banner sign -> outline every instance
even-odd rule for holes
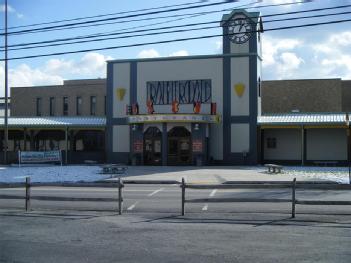
[[[219,123],[220,121],[220,116],[218,115],[213,115],[193,114],[153,114],[149,115],[136,115],[128,116],[127,118],[129,123],[132,124],[145,123],[166,122],[188,122],[193,123],[191,122],[200,123]]]
[[[192,104],[196,102],[205,103],[211,103],[211,79],[203,79],[199,80],[189,80],[167,81],[149,81],[146,83],[147,89],[147,100],[151,100],[154,105],[170,105],[173,101],[177,101],[180,104]]]
[[[203,150],[203,145],[201,140],[194,140],[192,144],[192,151],[195,152],[202,152]]]
[[[19,158],[19,163],[36,163],[55,162],[60,162],[62,165],[61,151],[42,151],[44,152],[36,151],[20,151],[18,152]]]
[[[133,142],[133,152],[136,153],[143,153],[143,141],[141,140],[137,140]]]

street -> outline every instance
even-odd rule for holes
[[[295,262],[299,261],[318,262],[349,262],[351,255],[349,248],[351,244],[351,206],[306,206],[298,205],[295,219],[291,219],[291,203],[220,203],[186,204],[186,215],[181,217],[181,191],[178,185],[126,185],[123,191],[124,200],[123,215],[118,215],[118,202],[77,202],[31,201],[31,212],[24,212],[24,200],[0,200],[0,207],[0,252],[0,262],[245,262]],[[287,189],[263,190],[186,190],[186,199],[201,198],[233,197],[290,198],[292,193]],[[32,196],[41,195],[83,197],[118,197],[118,189],[104,188],[64,188],[42,187],[32,189]],[[297,190],[297,197],[309,200],[317,199],[326,200],[350,200],[351,194],[346,191],[307,191]],[[24,194],[24,189],[1,189],[0,194]]]

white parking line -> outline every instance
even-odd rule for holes
[[[213,197],[217,191],[217,189],[215,189],[210,193],[209,197]]]
[[[135,202],[134,204],[127,208],[128,211],[130,211],[134,209],[138,202],[139,201]]]
[[[213,189],[209,195],[209,197],[212,197],[216,194],[217,190],[218,189],[214,189],[214,191]],[[202,209],[202,211],[207,211],[208,209],[208,204],[206,203]]]
[[[163,191],[164,189],[165,188],[161,188],[157,190],[156,190],[149,194],[148,193],[148,197],[150,197],[158,193],[159,192]]]

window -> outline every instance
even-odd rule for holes
[[[82,99],[81,97],[77,97],[76,100],[76,115],[81,115],[82,113]]]
[[[41,116],[42,114],[42,98],[37,98],[36,101],[36,114],[37,116]]]
[[[267,148],[271,149],[275,149],[277,145],[276,144],[276,138],[267,138]]]
[[[63,97],[63,115],[66,116],[68,115],[68,97]]]
[[[49,105],[50,109],[49,107],[49,112],[50,116],[54,116],[55,114],[55,97],[50,97],[49,101]]]
[[[258,81],[258,97],[261,97],[261,79],[259,76]]]
[[[96,115],[96,96],[91,96],[90,99],[90,115]]]

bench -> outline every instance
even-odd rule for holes
[[[268,173],[281,173],[281,171],[283,168],[283,166],[272,164],[265,164],[265,167],[269,168],[268,169]]]
[[[127,171],[128,167],[122,164],[110,164],[102,166],[102,174],[123,174]]]

